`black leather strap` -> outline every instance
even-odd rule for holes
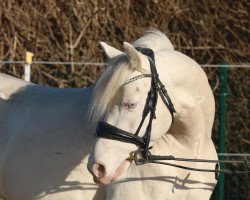
[[[176,113],[176,111],[169,95],[165,87],[162,83],[159,77],[155,63],[154,53],[151,49],[147,48],[139,48],[138,46],[137,50],[148,57],[150,64],[151,76],[152,78],[151,89],[154,88],[160,95],[164,103],[168,109],[172,117],[172,124],[174,120],[174,113]]]
[[[122,142],[131,143],[136,145],[142,148],[143,147],[145,146],[145,143],[142,138],[130,133],[116,127],[110,124],[103,122],[99,122],[98,125],[95,135],[97,137],[105,138],[108,139],[117,140]]]

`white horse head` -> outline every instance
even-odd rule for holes
[[[152,151],[165,155],[167,154],[182,155],[182,157],[195,157],[206,156],[206,158],[215,158],[216,154],[210,140],[214,114],[214,100],[206,77],[200,66],[191,59],[181,53],[174,51],[173,46],[165,35],[158,31],[149,31],[132,45],[124,42],[124,53],[102,42],[101,45],[109,59],[108,66],[106,70],[97,83],[95,89],[90,110],[91,115],[96,123],[102,121],[130,133],[135,133],[141,121],[144,108],[151,85],[151,78],[138,76],[145,74],[151,74],[150,65],[148,58],[137,50],[136,47],[150,48],[154,51],[155,57],[155,62],[159,75],[159,79],[163,82],[174,105],[176,112],[172,125],[172,114],[159,97],[156,109],[156,118],[152,124],[152,133],[150,143],[153,147]],[[96,182],[106,184],[117,181],[129,176],[127,173],[129,167],[137,167],[128,159],[132,152],[138,149],[136,145],[120,141],[99,138],[90,157],[88,167]],[[139,132],[139,136],[143,136],[146,132],[146,128],[149,122],[149,116],[147,116]],[[203,152],[205,143],[209,149],[212,148],[211,153]]]

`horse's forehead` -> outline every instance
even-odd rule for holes
[[[134,89],[132,90],[140,91],[145,90],[143,89],[149,90],[149,85],[150,87],[151,80],[150,76],[146,76],[144,77],[145,73],[146,75],[150,75],[152,73],[144,72],[135,71],[130,74],[129,75],[123,86],[123,88],[124,88],[128,90]]]

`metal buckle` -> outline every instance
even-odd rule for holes
[[[134,160],[136,165],[142,165],[146,163],[145,159],[143,158],[142,151],[143,150],[139,149],[130,153],[131,157],[129,158],[132,160]]]
[[[143,149],[139,149],[130,153],[130,158],[128,159],[133,160],[134,160],[136,165],[143,165],[147,163],[148,162],[148,158],[149,158],[151,154],[150,151],[146,151],[146,154]],[[150,149],[153,147],[148,148]]]

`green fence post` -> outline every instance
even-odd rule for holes
[[[228,68],[227,64],[223,64],[221,67],[220,72],[220,86],[219,105],[219,149],[219,153],[225,153],[226,125],[226,108],[227,88],[227,72]],[[220,200],[224,200],[224,190],[225,180],[224,174],[221,173],[219,177],[218,194],[218,199]],[[220,155],[220,160],[225,160],[224,155],[222,155],[221,157]],[[220,166],[221,169],[223,169],[225,164],[221,163]]]

